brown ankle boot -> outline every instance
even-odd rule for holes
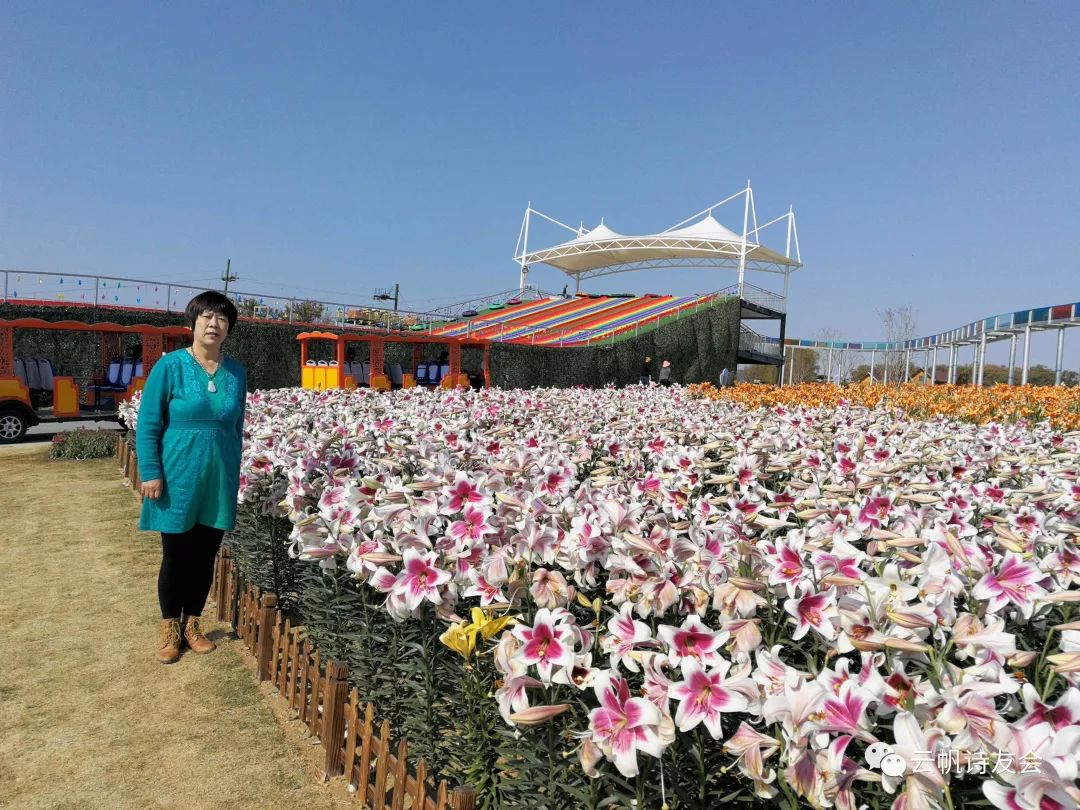
[[[157,653],[157,659],[164,664],[170,664],[176,662],[180,656],[181,636],[180,619],[162,619],[162,636],[161,645]]]
[[[205,637],[201,629],[199,616],[189,616],[185,618],[183,633],[183,638],[189,648],[196,653],[208,653],[216,649],[216,645]]]

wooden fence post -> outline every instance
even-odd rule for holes
[[[345,663],[331,661],[326,664],[325,684],[322,690],[323,698],[323,712],[321,720],[320,738],[325,750],[325,761],[322,775],[324,780],[340,774],[342,770],[345,723],[345,701],[347,690],[347,679],[348,667]]]
[[[219,552],[216,568],[215,590],[216,620],[224,623],[229,617],[227,609],[228,587],[230,554],[228,550],[223,548]]]
[[[264,594],[261,600],[261,608],[259,616],[257,644],[257,662],[258,678],[260,682],[266,680],[270,674],[271,657],[273,646],[273,636],[272,631],[276,613],[275,609],[277,602],[275,594]]]
[[[309,670],[308,681],[310,685],[310,690],[305,721],[311,734],[317,734],[319,729],[320,690],[324,682],[321,672],[320,652],[316,649],[313,653]]]
[[[234,629],[234,634],[239,635],[239,600],[241,591],[239,581],[239,574],[237,566],[230,559],[229,595],[228,599],[229,609],[229,620]]]
[[[391,801],[391,810],[404,810],[404,801],[407,789],[408,771],[408,748],[406,740],[402,738],[399,743],[395,759],[395,768],[393,773],[394,783]]]
[[[461,786],[454,789],[451,799],[451,806],[452,810],[475,810],[476,804],[476,793],[474,788]]]
[[[367,796],[370,784],[371,770],[371,762],[373,753],[374,711],[373,703],[367,702],[365,709],[364,721],[361,730],[361,738],[360,771],[357,785],[358,793],[362,804],[366,805],[368,801]]]
[[[384,810],[386,797],[386,787],[390,750],[390,742],[391,729],[388,720],[384,719],[381,725],[375,756],[376,762],[376,771],[374,791],[374,799],[372,807]]]
[[[274,679],[280,695],[285,698],[287,694],[287,681],[289,669],[289,660],[290,642],[292,634],[291,620],[286,617],[283,629],[280,630],[274,655],[275,661]],[[281,628],[280,617],[277,621],[277,626]],[[280,672],[277,670],[280,664]]]

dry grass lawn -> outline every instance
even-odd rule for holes
[[[115,461],[68,462],[47,460],[48,445],[0,448],[0,618],[0,808],[187,808],[359,808],[346,793],[341,779],[325,787],[314,780],[311,767],[318,750],[302,739],[301,724],[285,722],[260,691],[237,643],[228,641],[224,627],[207,622],[220,649],[206,657],[186,653],[177,664],[162,667],[154,658],[159,629],[156,596],[159,538],[136,532],[137,504],[122,482]]]

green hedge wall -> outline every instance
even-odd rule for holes
[[[655,331],[608,345],[566,349],[497,344],[492,347],[492,384],[506,388],[589,386],[637,383],[641,360],[647,355],[654,357],[654,377],[663,358],[672,361],[673,382],[716,381],[724,366],[734,370],[738,337],[738,302],[733,300],[666,325]],[[240,321],[226,342],[226,352],[247,366],[249,389],[289,387],[300,383],[299,346],[294,337],[308,327]],[[98,369],[98,338],[91,333],[20,330],[15,335],[15,356],[43,356],[52,359],[61,374],[70,374],[82,383]],[[174,313],[140,312],[68,306],[32,306],[0,303],[0,319],[34,317],[51,321],[70,320],[163,326],[183,324],[182,316]],[[387,345],[386,361],[411,367],[411,346]],[[462,363],[467,370],[480,371],[480,351],[466,348]],[[313,343],[312,358],[330,359],[330,343]],[[434,360],[439,351],[434,345],[425,352]],[[138,337],[129,335],[125,340],[131,347]],[[358,359],[363,359],[366,349],[358,345]]]
[[[293,386],[299,383],[299,345],[294,336],[308,327],[292,327],[285,324],[265,324],[241,320],[226,342],[226,352],[247,367],[249,389]],[[17,330],[14,341],[15,356],[43,356],[52,359],[60,372],[83,380],[96,370],[99,363],[98,337],[92,333],[66,332],[46,330]],[[84,307],[31,306],[0,303],[0,318],[7,319],[34,317],[49,321],[76,320],[87,322],[111,322],[123,325],[146,324],[157,326],[184,325],[182,314],[154,312],[135,312]],[[138,342],[137,336],[125,336],[127,348]],[[315,345],[329,354],[329,344]],[[320,360],[320,355],[313,352],[315,358]]]
[[[739,329],[739,304],[736,298],[639,336],[608,344],[577,348],[542,348],[511,344],[499,344],[492,347],[493,384],[506,388],[526,388],[540,386],[567,387],[577,385],[596,386],[611,383],[622,385],[638,382],[641,362],[647,355],[653,358],[653,378],[657,377],[662,359],[672,362],[672,381],[682,383],[717,381],[723,367],[735,371]]]

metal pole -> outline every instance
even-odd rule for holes
[[[1025,327],[1025,337],[1022,367],[1021,385],[1025,387],[1028,383],[1028,375],[1031,335],[1031,327],[1028,323]]]
[[[527,276],[527,265],[525,262],[525,257],[528,253],[527,245],[529,225],[531,213],[531,200],[526,213],[524,228],[524,238],[521,263],[520,267],[519,286],[519,294],[523,293]]]
[[[831,345],[829,348],[827,365],[826,378],[826,382],[831,384],[832,376],[832,367],[833,351]]]
[[[956,380],[956,348],[955,344],[950,344],[949,365],[947,376],[948,385],[954,385]]]
[[[984,375],[986,352],[986,347],[987,343],[985,330],[981,336],[980,342],[978,350],[979,358],[978,386],[982,387],[984,383]]]
[[[1064,339],[1065,327],[1061,326],[1058,331],[1057,352],[1056,357],[1054,385],[1059,387],[1062,383],[1063,363]]]
[[[906,384],[910,379],[910,349],[905,350],[905,364],[904,375],[903,379]]]
[[[889,374],[889,355],[887,349],[884,354],[884,358],[883,367],[884,370],[883,375],[883,384],[888,386]]]
[[[8,274],[5,270],[4,275],[4,296],[3,300],[5,304],[8,299]]]
[[[933,348],[933,355],[931,375],[930,383],[928,383],[932,385],[936,384],[936,369],[938,362],[938,347],[935,345]]]
[[[750,201],[750,182],[748,181],[744,199],[744,216],[738,276],[738,288],[739,298],[742,299],[744,290],[745,266],[748,221]]]
[[[1010,347],[1008,369],[1007,384],[1012,387],[1014,383],[1014,373],[1016,349],[1016,334],[1014,333],[1010,335]]]
[[[874,375],[876,363],[876,348],[871,352],[870,375],[870,381],[871,383],[875,382],[875,377]]]

